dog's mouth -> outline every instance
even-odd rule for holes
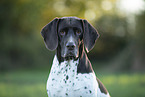
[[[67,52],[67,53],[65,57],[65,60],[69,60],[76,59],[76,55],[71,51]]]

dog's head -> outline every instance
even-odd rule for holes
[[[60,54],[65,60],[74,59],[78,58],[79,54],[79,49],[81,44],[84,44],[85,47],[87,52],[89,52],[94,46],[95,42],[99,36],[98,32],[97,32],[93,26],[86,21],[86,20],[75,17],[65,17],[61,18],[56,18],[49,23],[42,29],[41,34],[43,36],[45,43],[46,47],[50,50],[54,50],[59,47],[60,47]]]

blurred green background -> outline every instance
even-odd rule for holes
[[[51,52],[46,49],[44,44],[43,39],[40,34],[42,27],[51,21],[54,17],[72,16],[76,16],[80,18],[86,19],[99,31],[100,37],[97,41],[95,46],[93,50],[88,53],[89,58],[91,61],[95,72],[97,76],[104,84],[110,93],[111,97],[145,97],[145,0],[1,0],[0,3],[0,44],[0,97],[47,97],[46,88],[46,83],[55,51]]]

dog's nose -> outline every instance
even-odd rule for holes
[[[74,50],[74,49],[76,46],[74,42],[68,42],[66,45],[67,49],[70,50]]]

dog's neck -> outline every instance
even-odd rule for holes
[[[86,52],[85,54],[84,46],[82,43],[79,48],[79,57],[75,59],[69,60],[67,60],[69,64],[70,61],[77,61],[78,60],[79,61],[77,65],[77,73],[88,73],[93,72],[92,66],[88,58]],[[56,51],[56,56],[59,63],[61,65],[62,62],[67,61],[62,57],[61,56],[61,48],[59,45]]]

